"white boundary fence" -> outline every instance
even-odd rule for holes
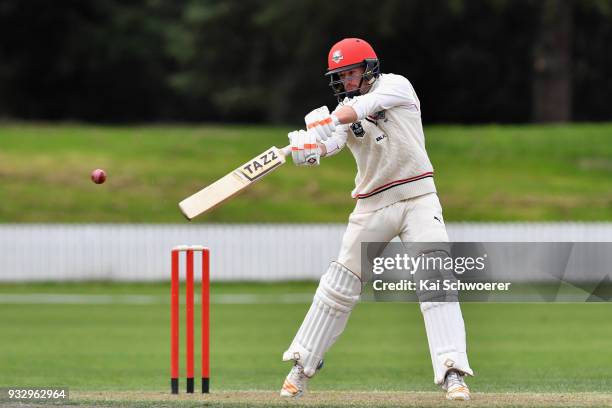
[[[183,225],[111,224],[0,224],[0,281],[56,281],[89,280],[144,281],[169,280],[170,248],[180,244],[200,244],[211,248],[211,278],[217,281],[256,280],[265,281],[318,279],[338,253],[340,242],[345,228],[345,224],[250,224],[246,225],[200,224]],[[447,226],[451,241],[478,242],[612,242],[612,223],[452,223]]]

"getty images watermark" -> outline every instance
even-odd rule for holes
[[[373,275],[381,275],[386,271],[405,271],[411,275],[412,279],[404,279],[387,282],[381,277],[372,281],[373,289],[379,291],[391,290],[428,291],[491,291],[498,290],[507,291],[512,283],[508,282],[463,282],[457,277],[467,272],[481,272],[485,270],[487,254],[476,257],[464,257],[440,256],[431,252],[422,253],[417,256],[411,256],[405,253],[387,257],[378,256],[373,259],[372,270]],[[432,277],[428,278],[414,279],[416,272]]]
[[[362,299],[376,301],[407,301],[522,302],[599,302],[612,300],[612,277],[610,272],[612,263],[612,243],[574,243],[570,242],[552,243],[473,243],[393,243],[368,242],[362,244],[361,274],[364,285]]]

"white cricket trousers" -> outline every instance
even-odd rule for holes
[[[402,242],[448,242],[448,237],[442,214],[442,209],[436,192],[397,202],[391,205],[369,213],[352,213],[349,218],[349,223],[345,232],[337,262],[345,267],[361,278],[361,242],[387,242],[398,236]],[[465,327],[459,302],[424,302],[420,305],[425,324],[434,374],[434,383],[443,384],[447,370],[454,369],[473,376],[467,357]]]
[[[337,261],[358,276],[361,277],[361,242],[387,242],[396,237],[400,238],[402,242],[447,242],[448,238],[442,214],[442,209],[437,194],[430,193],[425,195],[397,202],[381,209],[367,213],[351,213],[347,229],[343,237],[341,248]]]

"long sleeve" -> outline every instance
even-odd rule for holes
[[[333,156],[342,150],[346,144],[348,135],[348,125],[338,125],[336,129],[331,138],[321,142],[321,143],[325,145],[327,153],[326,153],[325,157]]]
[[[397,106],[402,106],[407,108],[414,113],[420,111],[420,103],[412,86],[406,78],[398,75],[391,75],[387,74],[384,82],[382,81],[367,94],[356,97],[354,101],[351,105],[357,114],[359,120],[364,120],[367,116],[379,111],[390,109]]]

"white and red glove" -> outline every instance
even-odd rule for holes
[[[337,125],[340,123],[337,117],[329,112],[327,106],[323,106],[312,111],[305,116],[305,121],[307,130],[314,131],[317,136],[317,141],[324,141],[331,137]]]
[[[292,158],[295,165],[298,166],[318,166],[320,162],[320,149],[317,142],[317,138],[315,133],[311,131],[298,130],[290,132],[288,135],[291,145]]]

